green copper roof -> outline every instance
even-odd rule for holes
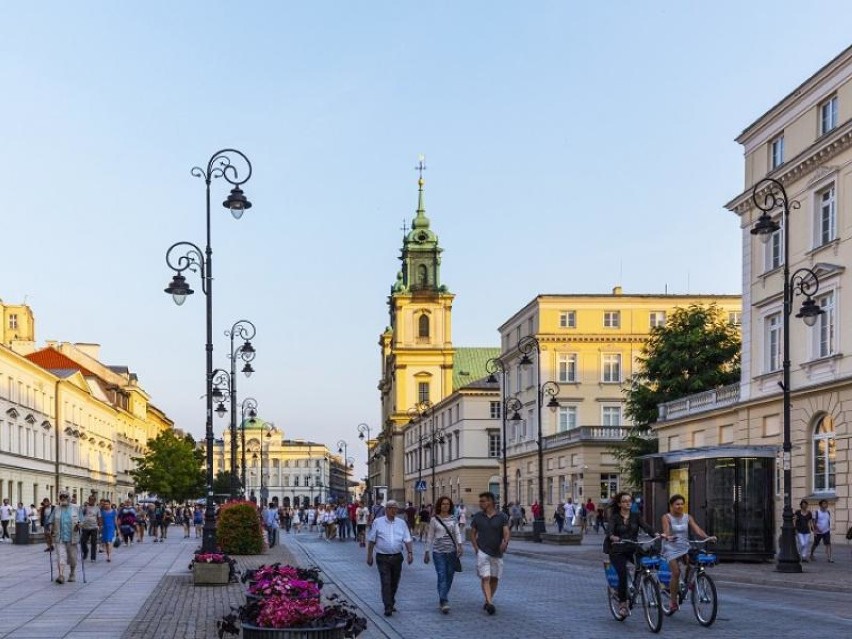
[[[488,374],[485,365],[488,360],[499,356],[501,348],[481,347],[457,347],[455,351],[453,367],[453,391],[457,390],[471,383],[484,377]]]
[[[243,425],[246,431],[257,430],[268,430],[270,425],[259,417],[252,419],[246,419]]]

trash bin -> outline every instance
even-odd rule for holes
[[[24,545],[29,544],[29,522],[16,522],[15,529],[15,533],[14,544],[22,544]]]

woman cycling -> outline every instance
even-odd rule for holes
[[[662,516],[662,525],[664,541],[662,553],[663,559],[668,562],[671,573],[671,578],[669,586],[670,598],[670,613],[678,609],[678,600],[680,569],[680,561],[686,562],[689,550],[689,531],[701,538],[716,541],[716,537],[709,537],[684,510],[685,504],[685,498],[679,494],[675,494],[669,500],[669,513]]]
[[[611,564],[616,570],[618,577],[618,585],[617,592],[619,604],[619,613],[622,617],[626,617],[628,613],[627,598],[627,563],[632,562],[636,548],[629,544],[619,544],[624,540],[637,541],[640,528],[653,537],[657,534],[651,526],[643,520],[638,512],[631,512],[632,499],[629,493],[619,492],[614,499],[607,529],[607,534],[604,540],[604,552],[609,554]]]

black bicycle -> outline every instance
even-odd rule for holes
[[[696,619],[703,627],[708,627],[714,623],[718,612],[718,604],[717,591],[714,581],[707,572],[707,568],[718,563],[717,556],[707,551],[707,543],[715,540],[714,536],[701,541],[689,540],[690,550],[688,554],[689,562],[685,568],[686,573],[679,583],[678,604],[682,605],[689,594]],[[663,584],[661,591],[661,597],[663,604],[663,612],[668,616],[672,615],[671,604],[671,598],[665,574],[671,575],[664,561],[657,576]]]
[[[633,567],[628,566],[628,596],[627,603],[628,613],[623,616],[618,596],[618,577],[614,567],[607,561],[603,562],[607,579],[607,596],[610,612],[617,621],[624,621],[629,615],[637,601],[641,601],[644,618],[650,630],[655,633],[661,631],[663,620],[663,613],[660,586],[655,574],[660,565],[661,559],[657,553],[659,536],[650,540],[639,542],[624,539],[617,544],[630,545],[636,547]]]

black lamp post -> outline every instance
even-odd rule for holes
[[[222,205],[230,210],[235,219],[240,219],[245,211],[252,206],[240,187],[251,178],[252,170],[251,163],[243,153],[234,149],[222,149],[211,156],[206,168],[194,167],[191,172],[193,176],[204,179],[206,186],[206,243],[204,251],[192,242],[179,242],[168,248],[166,255],[167,265],[175,271],[172,281],[164,291],[172,296],[176,304],[180,305],[194,292],[187,283],[183,272],[188,270],[200,272],[202,290],[206,297],[206,446],[206,504],[203,531],[202,551],[206,553],[216,552],[215,507],[213,497],[213,452],[214,438],[212,418],[213,410],[213,320],[212,316],[213,280],[211,237],[211,201],[210,186],[213,179],[223,178],[234,187]],[[238,168],[233,164],[234,160],[246,163],[246,170],[241,180]]]
[[[544,499],[543,431],[542,418],[542,411],[545,396],[551,397],[546,406],[554,413],[559,406],[557,398],[560,391],[559,385],[554,381],[541,382],[541,352],[540,343],[538,339],[530,335],[521,339],[518,344],[518,350],[522,355],[519,365],[525,368],[532,366],[532,361],[529,356],[535,350],[536,356],[537,420],[537,451],[538,473],[538,497],[539,511],[534,521],[533,534],[534,541],[541,542],[541,534],[545,532]]]
[[[249,378],[254,371],[251,363],[254,359],[256,352],[250,340],[254,338],[256,331],[254,324],[248,320],[243,319],[234,323],[230,330],[226,330],[225,334],[230,340],[229,358],[231,363],[230,374],[231,381],[230,396],[230,435],[231,439],[230,456],[231,463],[230,488],[230,495],[233,500],[237,495],[237,479],[236,475],[237,457],[237,403],[236,399],[237,391],[237,376],[236,371],[237,359],[241,359],[244,365],[241,371]],[[243,345],[235,345],[235,337],[244,340]]]
[[[782,184],[775,179],[767,178],[757,183],[753,188],[752,199],[762,213],[750,232],[759,237],[766,244],[775,232],[781,231],[783,238],[783,276],[784,280],[782,324],[783,342],[782,380],[783,422],[783,485],[784,495],[780,545],[776,568],[778,572],[797,573],[802,571],[800,560],[796,544],[791,497],[791,400],[790,377],[790,349],[789,330],[794,298],[796,294],[804,295],[805,299],[796,317],[802,319],[808,327],[813,326],[823,311],[813,298],[819,288],[819,279],[813,270],[806,268],[797,269],[791,277],[789,267],[789,213],[791,208],[800,208],[797,201],[789,202],[787,194]],[[781,209],[783,226],[772,218],[771,212]]]
[[[344,440],[340,440],[337,442],[338,452],[343,455],[344,477],[344,483],[346,487],[346,502],[349,503],[348,478],[348,466],[347,462],[348,456],[348,443]]]
[[[498,357],[489,359],[486,363],[486,370],[489,374],[487,381],[489,383],[497,383],[496,373],[501,374],[501,448],[502,470],[502,493],[500,501],[502,505],[502,510],[508,514],[508,481],[506,437],[506,405],[507,399],[505,395],[505,368],[502,360]]]
[[[424,446],[430,448],[431,487],[432,505],[434,506],[436,497],[435,484],[435,448],[437,444],[445,444],[445,431],[441,428],[436,428],[434,413],[434,406],[430,400],[423,400],[407,411],[412,424],[417,419],[421,425],[426,418],[430,418],[430,428],[428,433],[421,432],[417,439],[418,447],[418,485],[422,480],[422,450]],[[418,490],[419,507],[422,507],[422,492]]]
[[[249,397],[244,399],[241,405],[241,462],[240,466],[241,470],[241,496],[245,499],[246,485],[246,445],[245,436],[246,420],[253,424],[257,416],[257,401],[253,398]]]
[[[514,422],[520,422],[522,418],[519,412],[523,406],[521,401],[515,397],[506,397],[502,406],[504,418],[503,419],[503,435],[504,439],[503,446],[503,462],[504,466],[503,479],[503,489],[506,495],[504,501],[504,509],[508,515],[508,476],[505,439],[506,435],[506,423],[508,419]],[[517,495],[519,503],[522,495]]]
[[[365,442],[367,449],[367,475],[366,480],[367,502],[367,506],[371,509],[373,504],[372,500],[370,470],[371,463],[370,456],[370,443],[371,439],[370,434],[371,429],[369,425],[365,423],[361,423],[357,427],[359,434],[359,439]]]

